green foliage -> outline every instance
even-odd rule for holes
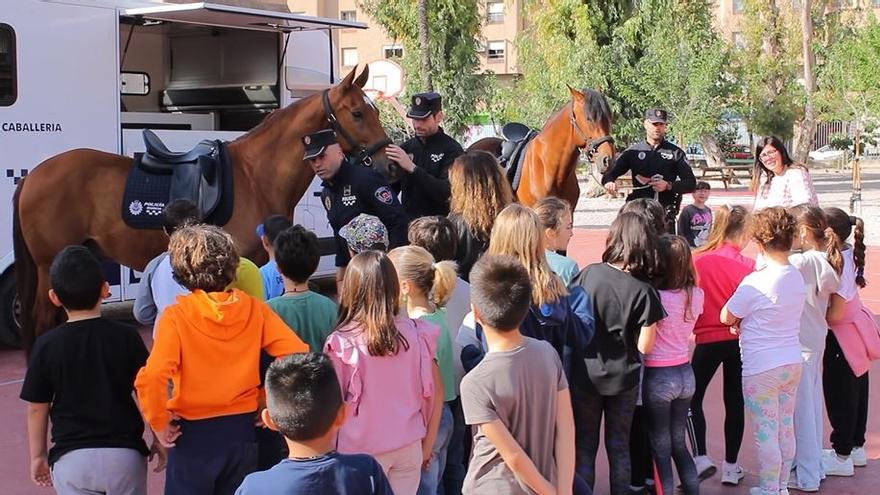
[[[736,100],[737,111],[745,119],[751,131],[760,135],[774,135],[787,139],[792,136],[794,122],[802,116],[805,101],[802,87],[797,82],[800,77],[798,62],[802,59],[799,26],[791,12],[786,11],[788,3],[783,0],[745,0],[744,18],[742,24],[746,42],[745,46],[737,50],[734,59],[735,69],[742,86]]]
[[[819,91],[817,97],[818,110],[825,119],[834,119],[855,121],[864,128],[870,124],[872,116],[880,115],[880,73],[877,69],[880,65],[880,25],[873,18],[868,24],[858,29],[850,36],[835,43],[828,52],[826,62],[819,73]]]
[[[477,112],[479,104],[488,100],[490,93],[490,87],[485,74],[479,74],[478,43],[482,16],[477,2],[464,2],[456,0],[432,0],[428,2],[429,42],[428,48],[432,65],[432,79],[434,90],[440,93],[444,98],[445,129],[448,133],[460,136]],[[421,86],[420,47],[418,35],[417,1],[409,0],[363,0],[359,6],[394,38],[404,45],[404,58],[402,63],[406,76],[406,95],[425,91]]]
[[[623,145],[643,138],[642,118],[646,107],[657,106],[667,108],[673,117],[670,129],[671,136],[687,141],[697,140],[700,136],[714,133],[721,121],[735,79],[728,73],[729,51],[711,27],[711,4],[705,0],[644,0],[640,1],[532,0],[527,4],[528,27],[518,40],[518,63],[523,76],[514,87],[502,90],[499,99],[506,103],[500,110],[499,121],[518,120],[539,128],[550,114],[570,99],[566,86],[597,88],[608,97],[615,114],[614,136]]]

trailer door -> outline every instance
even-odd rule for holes
[[[0,212],[0,271],[5,270],[13,261],[11,237],[11,199],[17,182],[43,160],[68,150],[83,147],[115,153],[119,151],[119,84],[117,64],[118,18],[115,9],[27,0],[5,2],[0,12],[0,147],[0,204],[4,210]]]

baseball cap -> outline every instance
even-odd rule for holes
[[[370,250],[387,250],[389,243],[387,230],[383,223],[375,216],[361,213],[347,224],[341,228],[339,234],[346,242],[348,246],[353,252],[358,253]]]

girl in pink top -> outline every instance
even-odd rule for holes
[[[342,453],[366,453],[374,456],[382,467],[396,495],[414,495],[418,489],[423,463],[423,445],[429,449],[433,446],[439,424],[439,415],[433,413],[435,402],[435,391],[442,391],[439,370],[434,359],[439,331],[438,327],[421,321],[398,316],[400,291],[397,274],[392,263],[383,252],[367,251],[357,255],[349,263],[339,296],[339,325],[325,343],[325,352],[333,363],[339,377],[347,412],[347,419],[339,431],[337,450]]]
[[[686,444],[687,417],[695,387],[694,373],[688,360],[688,340],[693,330],[696,319],[703,311],[703,292],[696,284],[696,277],[691,256],[690,247],[685,239],[679,236],[663,236],[661,240],[661,256],[666,269],[656,282],[667,317],[658,322],[654,347],[644,357],[643,402],[647,410],[650,424],[649,433],[653,455],[662,486],[662,493],[673,493],[674,485],[672,462],[673,458],[685,495],[695,495],[699,493],[697,470]]]
[[[756,190],[753,212],[768,207],[777,206],[788,208],[803,204],[818,206],[818,200],[808,169],[802,165],[794,163],[789,156],[785,147],[781,140],[774,136],[770,136],[762,139],[756,147],[756,154],[752,183],[752,188]]]
[[[704,292],[704,312],[697,318],[694,330],[696,344],[691,361],[696,380],[696,389],[691,405],[692,418],[696,444],[695,461],[700,479],[704,479],[713,475],[717,470],[717,465],[707,456],[706,439],[706,420],[702,405],[707,388],[717,371],[722,368],[723,388],[725,453],[720,482],[726,485],[737,485],[744,476],[744,471],[737,461],[743,438],[745,416],[742,389],[742,365],[738,337],[730,332],[729,326],[720,322],[721,309],[745,277],[755,270],[755,260],[742,255],[742,250],[750,242],[746,227],[749,214],[743,206],[721,206],[715,213],[708,241],[693,253],[698,285]]]
[[[872,314],[860,301],[858,291],[866,285],[864,274],[865,259],[864,222],[838,208],[825,208],[829,226],[835,231],[843,257],[843,268],[840,278],[840,287],[837,293],[832,295],[827,317],[831,329],[826,338],[826,346],[823,359],[823,382],[826,407],[832,430],[830,438],[833,450],[824,452],[822,462],[826,475],[852,476],[854,466],[864,466],[867,461],[864,445],[866,432],[868,397],[868,371],[871,361],[880,358],[880,341],[877,324]],[[852,235],[855,242],[851,245],[845,242]]]

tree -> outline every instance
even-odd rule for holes
[[[858,212],[861,202],[860,166],[859,157],[861,153],[863,134],[876,125],[876,116],[880,114],[880,73],[876,69],[880,64],[880,26],[875,19],[871,19],[867,25],[856,30],[852,35],[840,40],[832,46],[827,54],[827,58],[819,74],[819,87],[816,100],[817,108],[822,116],[828,119],[851,121],[855,128],[854,147],[856,158],[853,168],[853,195],[851,201],[851,208]]]
[[[392,37],[402,42],[404,49],[403,67],[407,75],[405,93],[412,94],[432,88],[444,96],[445,130],[459,136],[472,120],[480,105],[488,101],[490,84],[486,74],[479,74],[478,39],[483,18],[477,2],[465,2],[454,0],[435,0],[414,2],[410,0],[363,0],[360,4],[362,10],[378,23]],[[424,4],[430,29],[427,33],[427,58],[422,57],[420,38],[419,7]],[[426,59],[431,67],[424,68]],[[426,71],[430,78],[425,77]]]
[[[664,106],[674,115],[671,131],[683,144],[713,135],[722,122],[734,79],[728,74],[729,50],[713,30],[710,4],[704,0],[644,0],[640,1],[533,0],[527,4],[530,25],[517,41],[522,79],[508,93],[502,119],[521,119],[531,126],[540,126],[550,113],[564,103],[568,97],[565,85],[597,88],[608,96],[615,113],[614,135],[619,143],[629,143],[644,137],[642,123],[645,107]]]
[[[418,5],[419,27],[418,31],[419,37],[419,47],[422,79],[423,87],[428,91],[433,91],[432,75],[431,74],[432,69],[430,56],[429,37],[429,28],[427,0],[418,0]]]
[[[794,142],[792,154],[794,160],[805,164],[813,142],[815,127],[815,116],[813,100],[816,87],[815,60],[813,46],[813,34],[814,30],[813,15],[813,0],[802,0],[800,16],[802,36],[802,57],[804,89],[804,108],[803,117],[794,127]]]
[[[801,58],[800,43],[795,42],[799,26],[787,13],[783,0],[746,0],[744,8],[745,16],[743,20],[746,45],[738,50],[735,60],[736,70],[743,84],[737,99],[738,113],[744,118],[751,132],[764,135],[775,135],[787,139],[792,136],[793,124],[803,114],[803,92],[797,81],[798,68],[795,61]]]

